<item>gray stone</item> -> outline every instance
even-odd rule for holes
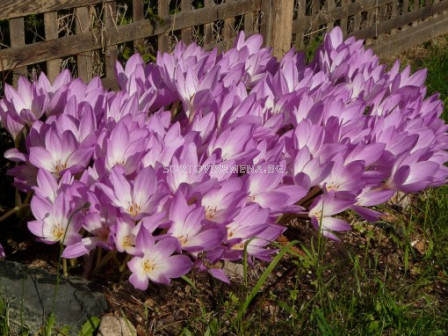
[[[98,332],[98,336],[133,336],[137,335],[135,327],[128,320],[111,315],[105,315],[101,320]]]
[[[10,325],[14,329],[20,328],[22,320],[24,326],[34,333],[44,325],[49,315],[54,312],[57,328],[70,327],[70,335],[77,335],[82,325],[92,316],[101,316],[109,306],[103,294],[92,289],[92,283],[83,279],[70,277],[66,278],[61,277],[59,285],[57,286],[57,275],[41,269],[33,269],[19,263],[6,261],[0,261],[0,292],[4,300],[8,305]],[[57,292],[53,308],[53,296],[57,287]]]
[[[226,275],[231,278],[236,280],[240,280],[244,279],[244,269],[243,265],[239,263],[235,263],[227,261],[224,262],[224,266],[223,268]]]

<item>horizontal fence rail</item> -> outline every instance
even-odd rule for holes
[[[228,49],[241,29],[247,34],[260,33],[264,36],[265,44],[272,47],[274,55],[280,56],[293,46],[303,50],[319,44],[324,33],[338,24],[346,36],[352,35],[366,40],[366,45],[372,46],[381,56],[389,56],[439,35],[448,33],[448,0],[252,0],[160,0],[156,1],[132,0],[1,0],[0,5],[0,31],[3,38],[0,45],[0,70],[3,74],[3,79],[15,81],[19,75],[32,75],[37,71],[45,71],[50,79],[54,79],[62,68],[70,68],[74,74],[87,81],[97,74],[104,78],[104,84],[115,87],[114,68],[116,60],[126,60],[135,50],[141,53],[148,59],[154,58],[157,51],[170,51],[179,39],[186,43],[196,42],[208,49],[216,47],[223,50]]]

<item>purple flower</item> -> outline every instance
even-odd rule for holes
[[[248,192],[249,190],[248,200],[259,204],[262,208],[269,209],[272,214],[278,214],[284,212],[300,211],[301,209],[297,207],[293,207],[294,204],[305,196],[308,190],[298,185],[286,185],[281,183],[285,173],[286,161],[280,162],[268,162],[261,164],[257,167],[257,171],[250,172],[246,175],[248,183]],[[275,170],[279,167],[283,168],[279,171]]]
[[[0,105],[0,115],[4,126],[12,136],[14,140],[25,125],[30,125],[41,117],[45,111],[47,102],[47,98],[45,93],[37,87],[35,83],[32,83],[23,77],[20,77],[18,81],[18,86],[17,91],[7,84],[5,87],[5,96]]]
[[[156,283],[169,284],[171,278],[177,278],[187,273],[192,268],[192,261],[186,256],[174,254],[179,248],[179,243],[177,239],[169,237],[157,240],[143,228],[138,233],[136,240],[136,247],[139,251],[139,255],[132,258],[128,263],[128,267],[132,273],[129,280],[136,289],[146,290],[149,284],[149,280]]]
[[[139,172],[135,178],[134,183],[131,183],[123,174],[119,173],[117,169],[113,169],[109,178],[110,186],[103,183],[98,183],[97,186],[102,190],[112,203],[116,207],[121,209],[121,211],[128,214],[135,219],[140,219],[149,214],[154,213],[157,209],[158,203],[165,195],[163,189],[157,190],[158,186],[155,172],[152,167],[147,167]]]
[[[92,154],[92,149],[80,147],[73,133],[67,130],[61,133],[57,132],[56,127],[51,127],[45,135],[45,147],[30,147],[29,161],[38,168],[44,169],[58,176],[60,176],[67,170],[74,174],[79,172],[87,166]]]
[[[50,201],[34,196],[31,202],[31,208],[36,220],[29,222],[28,225],[29,230],[42,241],[48,244],[52,244],[58,242],[68,245],[78,242],[81,238],[79,231],[82,225],[80,212],[75,210],[70,203],[70,194],[67,193],[56,195],[53,205]]]
[[[9,172],[19,190],[35,193],[30,205],[36,220],[27,223],[29,228],[43,242],[64,244],[63,258],[75,258],[89,253],[98,247],[130,255],[131,284],[145,290],[151,281],[164,284],[196,267],[224,281],[229,280],[215,262],[241,259],[245,245],[250,256],[268,261],[275,250],[268,247],[286,228],[274,223],[285,213],[307,214],[313,226],[325,236],[337,240],[336,232],[350,230],[350,225],[337,216],[350,208],[368,221],[377,221],[382,214],[373,207],[385,202],[397,191],[416,192],[428,187],[442,185],[448,181],[448,127],[442,119],[443,105],[437,94],[426,98],[425,69],[412,74],[409,67],[401,71],[398,61],[389,71],[361,41],[351,37],[344,40],[341,28],[335,28],[326,35],[313,60],[307,65],[304,54],[291,50],[278,62],[262,44],[261,36],[239,34],[233,48],[223,53],[203,50],[199,45],[178,43],[172,54],[158,53],[156,63],[145,64],[140,54],[132,56],[125,66],[117,63],[116,74],[121,90],[105,92],[98,76],[86,84],[63,70],[52,85],[43,73],[34,83],[21,77],[17,90],[7,85],[0,107],[0,122],[14,137],[16,148],[5,151],[5,157],[17,164]]]
[[[203,207],[195,205],[188,205],[187,201],[179,191],[174,197],[170,209],[169,218],[172,222],[168,231],[168,233],[175,237],[179,240],[182,249],[190,252],[207,251],[219,245],[223,240],[225,233],[224,228],[208,225],[205,219],[206,215],[205,209]]]
[[[210,221],[218,223],[225,223],[233,219],[237,214],[241,205],[244,204],[245,199],[247,196],[246,188],[243,182],[238,178],[232,178],[215,184],[211,189],[204,193],[201,199],[201,204],[205,209],[205,218]]]
[[[351,226],[345,221],[331,216],[342,212],[350,208],[354,202],[353,198],[346,194],[341,197],[343,193],[336,193],[333,191],[323,195],[315,200],[311,206],[308,214],[314,227],[320,229],[323,235],[332,239],[339,241],[339,238],[332,232],[345,231],[351,230]]]

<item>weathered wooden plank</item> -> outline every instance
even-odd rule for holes
[[[408,12],[409,10],[409,0],[403,0],[402,5],[402,9],[401,13],[404,14]]]
[[[204,47],[206,47],[206,48],[212,45],[215,41],[213,33],[213,23],[208,23],[204,25]],[[204,3],[204,7],[207,8],[215,6],[215,4],[213,0],[205,0]]]
[[[424,20],[436,14],[448,9],[448,1],[444,1],[436,4],[431,5],[425,8],[421,8],[417,11],[412,11],[407,14],[399,16],[390,20],[385,21],[381,23],[378,27],[371,27],[358,31],[353,35],[363,39],[374,36],[376,34],[382,34],[388,32],[394,28],[398,28],[405,25],[410,24],[420,19]]]
[[[224,41],[228,41],[233,40],[236,35],[235,28],[235,19],[236,18],[232,17],[225,20],[224,19],[223,34]],[[227,2],[232,2],[235,0],[227,0]],[[229,46],[227,47],[231,47],[231,43],[228,43]]]
[[[263,28],[265,43],[273,48],[273,55],[276,57],[280,57],[291,48],[292,30],[292,19],[294,4],[294,0],[284,0],[280,1],[272,0],[263,0],[264,4],[264,14],[263,19],[265,22]]]
[[[263,34],[264,40],[263,38],[264,44],[265,46],[269,45],[268,40],[267,42],[267,37],[269,34],[269,30],[271,29],[272,23],[272,16],[270,15],[271,5],[271,0],[262,0],[260,9],[261,13],[260,32],[262,36]]]
[[[118,54],[116,43],[112,43],[108,38],[106,38],[104,47],[105,61],[105,73],[107,78],[115,78],[115,65],[117,60]],[[108,37],[112,32],[117,30],[116,17],[116,2],[115,1],[104,4],[105,9],[104,11],[105,33]],[[136,22],[136,24],[140,23],[141,22]]]
[[[320,0],[312,0],[311,7],[311,18],[312,18],[310,27],[309,31],[305,31],[306,34],[310,35],[310,39],[316,38],[319,27],[319,24],[317,20],[314,20],[322,13],[320,9]]]
[[[440,0],[433,0],[434,5],[435,4],[439,3]],[[434,17],[437,17],[438,15],[438,13],[434,14]]]
[[[350,15],[348,12],[348,0],[341,0],[341,13],[340,26],[344,36],[347,34],[348,22],[348,16]]]
[[[420,0],[414,0],[413,10],[415,11],[419,9],[420,7],[420,3],[419,5]]]
[[[167,52],[169,49],[169,35],[165,33],[158,35],[158,51],[163,52]],[[170,0],[159,0],[158,3],[158,15],[161,19],[162,18],[168,17],[169,13],[169,4]]]
[[[362,23],[361,12],[363,11],[359,11],[355,14],[354,15],[354,22],[353,31],[357,31],[361,29],[361,21]]]
[[[133,13],[133,21],[136,22],[144,20],[144,7],[143,0],[133,0],[133,7],[132,5]],[[137,52],[142,52],[144,48],[144,40],[136,40],[133,42],[134,46],[134,51]]]
[[[92,59],[92,52],[88,51],[77,55],[77,68],[78,76],[85,81],[89,81],[92,77],[93,60]],[[76,23],[76,34],[82,34],[87,33],[90,29],[91,24],[90,19],[89,7],[80,7],[75,9]]]
[[[119,86],[117,80],[114,79],[116,78],[109,78],[105,77],[101,79],[103,86],[106,88],[114,90],[118,90],[119,88]]]
[[[10,35],[11,47],[20,47],[25,45],[25,26],[23,17],[9,20]],[[13,74],[13,84],[16,85],[17,81],[20,76],[27,76],[27,70],[26,66],[18,67],[12,66],[8,68],[7,63],[3,58],[0,67],[6,67],[2,70],[10,70],[14,69]]]
[[[114,45],[170,32],[172,29],[176,30],[208,23],[260,10],[261,0],[239,0],[241,1],[219,5],[209,8],[198,9],[193,12],[181,13],[167,17],[160,21],[153,24],[147,20],[132,23],[120,26],[111,27],[102,31],[98,29],[93,30],[92,32],[60,38],[55,40],[40,42],[28,45],[0,50],[0,56],[3,60],[4,70],[9,70],[17,67],[68,56],[105,47],[104,42],[107,45]]]
[[[336,3],[335,0],[327,0],[326,3],[327,6],[323,14],[330,12],[336,7]],[[334,26],[334,22],[332,21],[327,24],[327,30],[331,30]]]
[[[190,26],[189,28],[185,28],[181,30],[181,38],[184,43],[189,44],[192,42],[192,29]],[[192,4],[191,0],[181,0],[181,12],[183,13],[187,13],[191,11],[192,9]]]
[[[254,21],[255,13],[252,12],[244,15],[244,31],[247,33],[251,33],[255,31],[256,30]]]
[[[448,34],[448,13],[444,13],[435,18],[430,19],[423,24],[413,27],[408,28],[407,30],[391,36],[382,40],[371,46],[377,54],[378,54],[382,57],[388,57],[399,53],[409,48],[422,43],[440,35]]]
[[[394,18],[398,17],[398,3],[393,1],[391,11],[391,15],[390,19],[396,19]],[[397,33],[397,31],[396,29],[392,29],[391,32],[393,34]]]
[[[0,0],[0,20],[3,20],[35,14],[38,14],[55,11],[93,5],[107,2],[112,0],[41,0]]]
[[[45,40],[57,39],[59,34],[58,28],[58,16],[57,12],[44,13]],[[47,69],[46,74],[49,80],[52,81],[55,79],[60,72],[61,63],[61,59],[55,59],[47,61]]]
[[[306,26],[302,23],[307,19],[305,15],[306,7],[306,0],[298,0],[297,5],[297,18],[293,23],[292,31],[296,34],[295,39],[295,47],[298,49],[302,50],[304,47],[304,30]]]

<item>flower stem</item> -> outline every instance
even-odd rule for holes
[[[63,276],[66,277],[68,276],[67,259],[63,258],[62,260],[63,268]]]
[[[97,261],[94,270],[91,272],[92,274],[93,275],[97,274],[99,270],[100,269],[116,255],[116,251],[111,250],[103,257],[102,257],[99,261],[97,257]]]
[[[125,260],[124,258],[123,262],[119,268],[119,272],[121,273],[126,269],[127,263],[131,258],[131,255],[126,255]]]
[[[11,209],[3,215],[0,218],[0,222],[4,221],[6,219],[15,213],[28,206],[30,205],[28,204],[23,204],[21,205],[15,206],[15,207]]]

